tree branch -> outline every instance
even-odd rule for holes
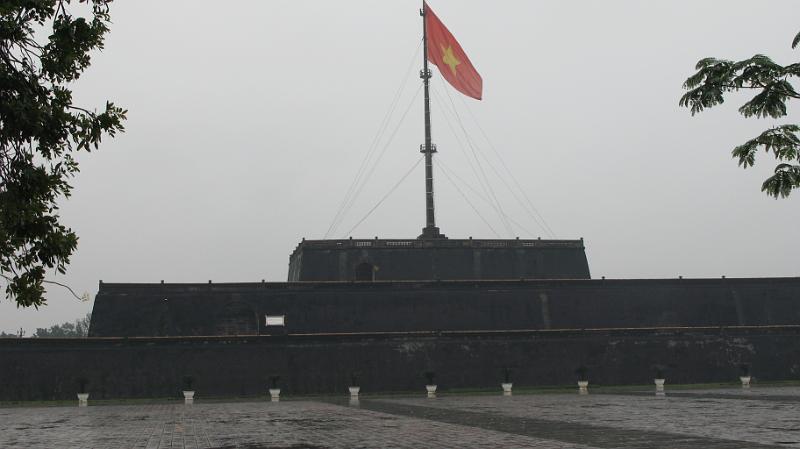
[[[77,295],[72,288],[65,284],[60,283],[56,281],[46,280],[42,280],[43,283],[53,284],[64,288],[70,292],[75,298],[82,302],[88,301],[87,300],[86,296],[82,297]],[[13,279],[1,273],[0,272],[0,276],[10,282],[14,280]]]

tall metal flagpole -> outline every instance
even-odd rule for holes
[[[433,186],[433,153],[437,152],[436,147],[432,142],[431,137],[430,103],[429,88],[429,81],[431,77],[431,72],[428,67],[427,50],[427,35],[425,14],[426,16],[425,1],[420,11],[423,21],[423,69],[420,73],[424,86],[424,113],[425,135],[425,143],[420,146],[420,150],[425,156],[425,177],[426,199],[426,225],[419,238],[446,238],[440,232],[435,223],[434,197]]]

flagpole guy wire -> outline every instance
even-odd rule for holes
[[[385,133],[388,128],[401,96],[407,83],[422,45],[422,41],[420,40],[410,61],[404,76],[395,94],[386,111],[358,169],[327,230],[323,238],[325,238],[334,233],[352,206],[369,177],[396,133],[396,129],[401,125],[399,124],[385,146],[382,152],[369,171],[370,174],[365,176],[367,172],[367,168]],[[409,107],[400,119],[401,124],[411,105]]]
[[[353,226],[342,238],[344,238],[351,234],[354,230],[372,214],[408,177],[416,168],[424,158],[420,156],[414,164],[383,197],[360,219]]]
[[[522,196],[526,201],[522,200],[517,193],[500,173],[469,134],[457,110],[454,102],[445,84],[443,88],[449,100],[452,113],[460,127],[470,149],[479,167],[484,180],[488,184],[489,182],[478,156],[482,157],[485,162],[511,193],[513,197],[522,208],[530,217],[535,224],[547,235],[552,238],[556,236],[544,218],[532,202],[521,186],[519,182],[485,132],[469,109],[465,103],[465,107],[476,125],[481,132],[484,138],[490,146]],[[494,189],[489,184],[488,186],[495,203],[499,208],[499,201],[494,193]],[[497,212],[507,219],[511,218],[501,210]],[[481,182],[481,177],[476,172],[476,175]]]

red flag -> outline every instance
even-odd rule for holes
[[[480,100],[482,96],[482,79],[456,40],[427,4],[424,3],[425,30],[427,37],[427,59],[439,68],[441,74],[455,89],[470,97]]]

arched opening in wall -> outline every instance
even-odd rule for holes
[[[258,316],[252,308],[248,304],[241,302],[233,302],[225,305],[225,308],[217,319],[215,324],[215,335],[256,335],[259,331],[259,325]]]
[[[374,265],[366,262],[356,265],[355,272],[355,281],[374,281]]]

